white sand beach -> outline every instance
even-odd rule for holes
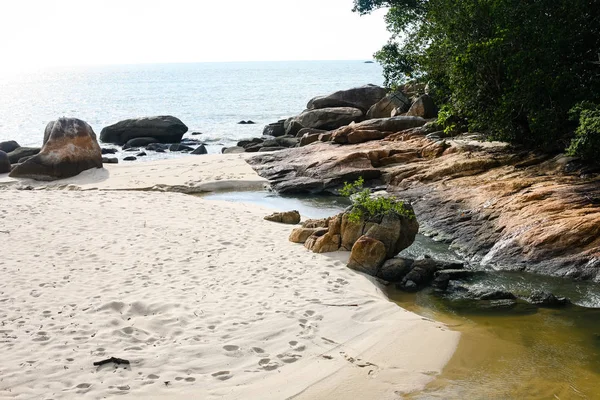
[[[165,161],[110,165],[104,170],[87,171],[74,178],[52,183],[17,181],[0,174],[0,354],[0,399],[110,398],[117,395],[147,399],[398,399],[404,393],[420,389],[440,372],[455,350],[460,335],[440,324],[404,310],[387,299],[376,282],[345,267],[344,253],[320,255],[308,252],[303,246],[287,242],[291,226],[262,220],[271,210],[252,205],[207,200],[181,193],[163,192],[167,189],[187,193],[228,188],[257,188],[264,183],[239,155],[210,155]],[[112,357],[130,360],[130,366],[108,364],[97,367],[92,363]]]

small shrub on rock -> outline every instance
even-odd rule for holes
[[[597,155],[600,148],[600,105],[588,102],[583,102],[574,107],[570,112],[570,119],[580,122],[575,132],[575,136],[567,150],[568,155],[581,157],[584,160],[599,163]]]
[[[353,204],[353,208],[348,215],[348,219],[352,222],[358,222],[361,220],[371,220],[380,218],[389,213],[393,213],[410,218],[415,218],[414,210],[405,207],[404,202],[396,199],[385,197],[372,197],[369,188],[363,188],[364,183],[364,179],[361,177],[352,183],[345,182],[343,187],[340,191],[340,195],[350,198]]]

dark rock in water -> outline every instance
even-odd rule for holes
[[[117,164],[118,162],[118,158],[114,157],[102,157],[102,162],[108,164]]]
[[[161,148],[157,148],[155,151],[155,152],[160,153],[165,153],[166,151],[166,150]]]
[[[37,154],[40,152],[41,148],[20,147],[7,154],[11,163],[13,164],[18,163],[19,159],[24,158],[22,157],[32,156]]]
[[[435,277],[446,276],[448,277],[448,280],[456,280],[468,278],[473,276],[475,273],[474,271],[465,269],[442,269],[444,270],[440,270],[435,273]]]
[[[237,143],[237,146],[240,147],[246,148],[259,144],[263,143],[266,140],[259,138],[251,138],[253,139],[242,140]]]
[[[101,154],[115,154],[118,150],[114,148],[101,148]]]
[[[138,148],[133,147],[129,147],[123,150],[126,152],[138,152],[141,150]]]
[[[168,147],[171,152],[185,151],[192,151],[194,150],[192,147],[180,144],[172,144]]]
[[[183,138],[179,144],[188,145],[197,145],[202,143],[199,139],[193,138]]]
[[[204,134],[201,132],[193,132],[190,134],[194,136]]]
[[[11,164],[9,160],[9,158],[6,152],[0,150],[0,174],[7,173],[11,171]]]
[[[125,151],[126,150],[133,148],[134,148],[134,147],[127,143],[123,145],[122,144],[121,150]]]
[[[50,122],[46,127],[44,135],[46,141],[40,152],[13,170],[9,176],[14,177],[30,178],[38,180],[53,180],[65,178],[77,175],[85,170],[93,168],[102,168],[102,154],[94,132],[90,125],[81,120],[73,118],[59,118],[58,120]]]
[[[439,290],[444,291],[448,288],[450,281],[450,276],[447,274],[442,274],[440,275],[436,275],[434,279],[431,284],[432,287]]]
[[[358,109],[365,113],[368,111],[371,106],[383,98],[386,94],[386,89],[375,85],[365,85],[365,86],[353,88],[346,90],[341,90],[325,96],[319,96],[312,99],[308,102],[307,107],[308,110],[338,107],[350,107]]]
[[[26,161],[30,159],[35,156],[25,156],[27,157],[23,157],[18,160],[18,164],[24,163]]]
[[[138,159],[134,156],[128,156],[124,158],[123,157],[123,161],[134,161]]]
[[[241,153],[245,152],[245,149],[242,147],[236,146],[232,146],[234,147],[224,148],[222,149],[222,153],[225,154],[232,154]]]
[[[136,157],[140,157],[147,156],[147,153],[146,153],[142,151],[143,152],[141,152],[137,154],[136,153]]]
[[[154,143],[147,145],[145,148],[145,150],[153,151],[157,151],[162,150],[163,153],[168,147],[168,145],[160,143]]]
[[[0,142],[0,151],[2,151],[6,153],[9,153],[15,150],[21,146],[15,141],[13,140],[9,141]]]
[[[158,139],[151,137],[139,137],[137,138],[131,139],[127,141],[126,145],[130,147],[141,147],[146,146],[153,143],[158,143]]]
[[[516,296],[512,293],[507,291],[502,290],[490,289],[486,289],[482,290],[469,290],[466,297],[477,300],[516,300]]]
[[[201,155],[208,154],[208,152],[206,148],[202,143],[201,145],[196,148],[196,149],[191,152],[191,154],[197,155]]]
[[[175,143],[180,142],[183,136],[188,130],[187,126],[177,118],[172,116],[158,116],[154,117],[145,117],[125,120],[104,128],[101,132],[100,136],[100,140],[104,142],[120,144],[121,145],[134,138],[143,137],[150,137],[154,138],[161,143]]]
[[[571,304],[570,300],[564,297],[556,297],[554,294],[542,291],[536,291],[531,294],[526,300],[530,303],[536,305],[540,307],[547,307],[552,308],[565,306]]]
[[[268,135],[276,137],[285,135],[284,120],[282,120],[277,122],[266,125],[263,130],[263,135]]]
[[[393,258],[384,262],[376,277],[378,277],[392,283],[396,282],[400,282],[412,268],[414,260],[406,258]]]
[[[435,273],[438,269],[438,267],[434,259],[423,259],[421,260],[416,260],[413,264],[411,271],[407,274],[397,286],[400,289],[410,291],[416,290],[426,286],[433,280]]]
[[[293,211],[281,212],[277,212],[264,217],[265,220],[273,222],[277,222],[287,224],[296,224],[300,223],[301,216],[297,210],[291,210]]]
[[[255,124],[255,122],[251,120],[246,120],[248,121],[243,120],[241,121],[239,121],[238,124]]]

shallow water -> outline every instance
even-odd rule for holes
[[[391,286],[387,289],[389,298],[404,308],[426,317],[447,323],[451,328],[462,333],[458,348],[440,376],[420,392],[411,394],[409,399],[500,399],[504,400],[531,399],[600,399],[600,308],[588,308],[572,306],[561,309],[538,309],[534,307],[525,307],[502,311],[483,311],[472,309],[460,309],[428,290],[413,294],[397,291]],[[588,282],[573,282],[563,279],[513,272],[487,272],[464,284],[475,287],[493,287],[511,291],[520,296],[526,296],[534,290],[547,290],[557,295],[569,297],[574,303],[588,307],[600,307],[600,285]],[[206,199],[236,201],[256,204],[278,210],[298,209],[303,215],[314,218],[330,216],[344,209],[347,205],[345,199],[330,197],[283,197],[267,192],[231,192],[209,194]],[[403,256],[416,258],[426,255],[442,260],[461,261],[460,257],[447,246],[419,234],[414,244],[403,252]],[[477,265],[470,265],[475,269],[485,269]]]

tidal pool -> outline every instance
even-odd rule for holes
[[[483,272],[463,284],[476,288],[492,288],[510,291],[524,298],[534,290],[545,290],[571,299],[574,305],[559,309],[549,309],[530,307],[491,311],[461,307],[427,289],[415,294],[398,291],[391,284],[387,289],[388,297],[404,308],[428,318],[443,322],[462,334],[457,350],[441,374],[422,391],[410,394],[408,399],[491,399],[506,400],[537,399],[600,399],[600,285],[588,282],[578,282],[524,273],[495,271],[475,265],[469,267]],[[278,211],[296,209],[305,217],[316,218],[331,216],[342,211],[349,204],[347,200],[336,197],[318,197],[314,196],[284,197],[268,192],[224,192],[204,195],[206,199],[235,201],[256,204]],[[443,244],[419,234],[414,244],[403,252],[402,256],[416,258],[426,255],[446,261],[462,261],[460,256]]]

